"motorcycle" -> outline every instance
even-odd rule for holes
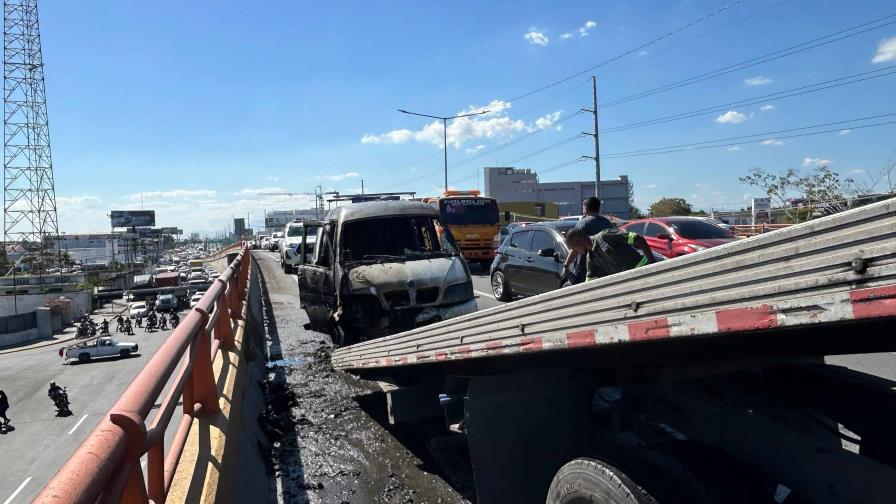
[[[53,394],[52,399],[56,408],[57,412],[57,416],[68,416],[72,415],[70,408],[70,403],[68,398],[66,386],[59,390]]]

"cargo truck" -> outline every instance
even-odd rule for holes
[[[825,362],[826,355],[896,351],[896,199],[861,208],[431,325],[337,349],[331,357],[335,368],[384,384],[390,423],[445,422],[438,444],[460,444],[468,450],[478,503],[807,503],[896,503],[896,382]]]

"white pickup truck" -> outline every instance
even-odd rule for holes
[[[126,358],[138,352],[138,344],[130,342],[119,342],[108,336],[103,336],[87,342],[72,346],[60,349],[59,354],[67,361],[76,359],[80,362],[87,362],[94,358],[117,357]]]

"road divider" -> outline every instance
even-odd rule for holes
[[[11,504],[17,495],[24,489],[27,484],[31,481],[32,477],[29,477],[24,480],[14,492],[2,503],[5,504]]]

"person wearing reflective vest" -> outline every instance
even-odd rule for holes
[[[637,233],[624,231],[614,227],[600,232],[593,236],[589,237],[586,232],[580,229],[574,229],[567,232],[566,243],[568,247],[587,257],[587,265],[586,282],[605,276],[636,268],[654,262],[654,256],[646,240]]]

